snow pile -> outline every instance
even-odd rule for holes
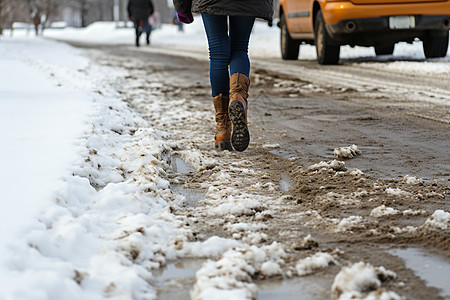
[[[352,292],[343,294],[339,299],[340,300],[408,300],[405,298],[400,296],[394,292],[390,291],[387,291],[382,288],[375,291],[373,291],[369,293],[365,296],[360,296],[360,294],[356,292]]]
[[[356,156],[361,154],[361,152],[355,144],[353,144],[353,145],[345,147],[338,147],[334,149],[334,156],[339,159],[350,159]]]
[[[331,161],[327,162],[322,161],[319,163],[312,165],[307,168],[308,171],[312,171],[327,170],[331,169],[335,171],[344,171],[346,170],[345,166],[345,162],[336,160]]]
[[[233,234],[235,233],[246,232],[255,232],[267,228],[267,225],[266,225],[262,223],[251,223],[253,224],[239,222],[241,223],[230,224],[226,224],[223,228],[229,232]]]
[[[450,228],[450,212],[446,212],[442,210],[436,210],[425,222],[422,226],[423,228],[427,228],[437,230],[445,230]]]
[[[263,148],[270,149],[280,148],[280,146],[277,142],[277,144],[265,144],[264,143]]]
[[[353,176],[361,176],[365,174],[359,169],[355,168],[351,170],[350,170],[349,174]]]
[[[361,223],[363,222],[363,218],[360,216],[350,216],[346,218],[342,218],[337,225],[336,231],[341,232],[349,231],[353,228],[357,226]]]
[[[399,211],[393,208],[389,207],[386,207],[384,204],[375,208],[370,212],[370,216],[377,218],[384,217],[382,216],[387,216],[399,214]]]
[[[411,233],[412,233],[416,232],[417,228],[417,227],[412,226],[408,226],[401,228],[397,226],[392,226],[391,228],[393,229],[396,234]]]
[[[252,215],[259,211],[265,210],[265,205],[262,204],[264,200],[253,199],[253,198],[246,194],[242,195],[230,195],[225,199],[223,199],[223,202],[216,207],[213,208],[209,211],[212,213],[219,216],[230,215],[240,216],[245,215]],[[208,190],[207,196],[210,192]]]
[[[294,246],[294,249],[297,250],[307,250],[318,247],[319,245],[319,243],[313,238],[312,238],[311,234],[309,234],[303,238],[299,243]]]
[[[299,260],[296,265],[297,274],[300,276],[308,275],[314,273],[319,270],[327,267],[331,264],[338,264],[331,254],[319,252],[311,256],[300,260]]]
[[[399,188],[386,188],[385,191],[388,194],[396,196],[412,196],[412,194]]]
[[[281,266],[284,264],[283,258],[287,255],[278,243],[274,242],[273,244],[260,247],[250,246],[227,250],[218,261],[207,261],[196,274],[196,281],[194,288],[191,292],[191,299],[199,300],[220,299],[233,299],[237,300],[244,299],[255,299],[257,294],[257,286],[252,281],[252,277],[258,274],[263,277],[269,277],[282,274]]]
[[[165,263],[167,258],[176,258],[177,248],[173,241],[177,235],[183,234],[178,221],[170,212],[168,203],[174,198],[169,188],[169,183],[164,178],[166,163],[158,159],[166,148],[158,136],[153,130],[146,128],[122,130],[119,135],[117,124],[126,124],[134,118],[124,103],[119,103],[115,100],[99,101],[99,117],[94,122],[85,139],[86,156],[70,177],[66,176],[55,191],[54,202],[40,218],[40,222],[23,236],[7,266],[11,271],[24,269],[28,271],[11,278],[16,282],[20,282],[19,286],[11,289],[10,294],[20,298],[34,299],[40,293],[54,297],[60,293],[60,298],[71,299],[89,299],[100,296],[150,298],[156,296],[156,292],[147,281],[152,278],[151,269],[158,268]],[[138,123],[134,122],[128,126],[133,129]],[[117,110],[110,110],[113,105]]]
[[[33,38],[25,40],[2,41],[2,56],[7,58],[11,78],[17,77],[13,70],[19,72],[22,79],[34,83],[31,97],[13,86],[2,91],[9,101],[1,102],[11,108],[24,99],[31,99],[20,108],[20,114],[27,118],[43,111],[37,127],[53,139],[44,144],[44,151],[36,151],[43,163],[43,167],[32,161],[21,169],[22,173],[13,177],[17,182],[16,192],[8,197],[11,203],[18,203],[21,211],[28,212],[27,201],[39,204],[40,213],[30,209],[31,214],[17,215],[17,234],[1,241],[0,280],[2,284],[2,296],[13,299],[103,299],[107,297],[118,299],[156,299],[156,289],[151,284],[153,278],[152,270],[159,268],[168,260],[186,256],[203,257],[215,257],[229,248],[243,246],[239,241],[213,237],[203,242],[189,243],[192,233],[183,227],[184,219],[172,213],[172,206],[181,201],[182,196],[175,195],[170,188],[167,174],[172,147],[162,140],[165,133],[151,128],[150,123],[136,116],[108,83],[117,79],[117,70],[102,67],[79,58],[76,52],[69,46]],[[37,181],[47,193],[38,195],[24,188],[23,175],[27,169],[35,178],[44,177],[43,181]],[[208,166],[209,161],[191,158],[200,167]],[[146,102],[162,102],[154,95],[147,95]],[[12,140],[8,145],[22,149],[21,143]],[[267,273],[274,273],[275,267],[268,265],[264,268]],[[89,118],[80,117],[79,110],[87,111]],[[25,140],[26,134],[19,135],[12,129],[11,134]],[[14,125],[19,120],[9,119],[1,117]],[[32,135],[31,140],[36,142],[38,135]],[[25,147],[26,151],[33,152],[33,147]],[[67,149],[70,155],[59,155]],[[48,161],[46,151],[53,155]],[[40,125],[49,125],[43,130]]]
[[[178,256],[183,257],[211,258],[215,257],[229,249],[237,247],[242,247],[243,244],[233,239],[229,239],[223,238],[217,236],[213,236],[202,242],[187,242],[185,238],[182,238],[177,241],[183,245],[178,246],[181,250]]]
[[[391,295],[395,298],[376,298],[374,294],[370,294],[365,297],[363,293],[368,293],[372,291],[375,291],[381,287],[382,282],[397,278],[394,272],[387,270],[383,267],[378,267],[376,268],[369,264],[362,262],[358,262],[358,263],[344,267],[341,270],[336,276],[332,285],[332,293],[333,299],[337,299],[341,300],[348,299],[400,299],[400,297],[393,292],[385,293],[385,297]]]
[[[407,175],[403,177],[402,182],[406,183],[407,184],[414,185],[419,184],[423,184],[423,180],[422,178],[418,178],[414,176],[411,176]]]
[[[403,215],[417,216],[415,215],[424,215],[428,214],[428,211],[427,211],[423,209],[415,210],[409,209],[402,211]]]

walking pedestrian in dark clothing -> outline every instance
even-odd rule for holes
[[[261,18],[271,22],[273,15],[273,0],[173,0],[175,8],[178,14],[178,19],[185,23],[191,23],[193,19],[192,13],[201,13],[206,34],[208,39],[210,60],[210,78],[213,101],[215,109],[216,126],[215,147],[221,150],[231,150],[244,151],[249,145],[250,137],[247,125],[247,106],[248,90],[250,83],[249,77],[250,71],[250,61],[248,55],[248,45],[255,18]]]
[[[140,35],[144,32],[146,33],[146,43],[150,44],[151,27],[149,24],[149,18],[153,13],[154,9],[153,4],[151,0],[129,0],[127,8],[130,20],[134,22],[135,31],[136,37],[136,46],[140,47],[139,46]]]

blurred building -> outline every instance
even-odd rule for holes
[[[128,15],[127,8],[128,0],[69,0],[63,2],[60,7],[60,21],[66,22],[68,26],[77,27],[84,27],[96,21],[128,21]],[[152,0],[154,7],[158,10],[160,17],[161,23],[169,23],[172,10],[168,5],[168,2],[173,0]]]
[[[61,21],[66,23],[69,27],[84,27],[96,21],[127,21],[128,17],[127,8],[128,0],[59,0],[58,9],[59,13],[51,16],[50,21],[55,22]],[[161,23],[171,23],[174,10],[172,4],[172,0],[152,0],[153,3],[158,12]],[[275,13],[276,13],[278,0],[274,0]]]

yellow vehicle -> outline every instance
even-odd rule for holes
[[[288,60],[298,59],[299,49],[301,43],[316,44],[317,59],[320,64],[338,64],[341,45],[360,46],[374,46],[377,55],[393,54],[395,43],[403,41],[411,43],[417,38],[423,42],[423,49],[426,58],[442,57],[446,56],[449,41],[450,19],[450,0],[305,0],[279,0],[279,21],[278,25],[281,29],[281,46],[282,58]]]

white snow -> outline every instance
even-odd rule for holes
[[[423,179],[422,178],[418,178],[414,176],[411,176],[407,175],[403,177],[402,182],[406,183],[407,184],[415,185],[417,184],[421,184],[423,183]]]
[[[450,228],[450,212],[446,212],[442,210],[436,210],[425,222],[422,226],[426,228],[429,228],[437,230],[445,230]]]
[[[334,149],[334,156],[339,159],[349,159],[361,154],[361,152],[355,144],[352,144],[354,145],[343,147],[338,147]]]
[[[351,229],[352,228],[359,225],[360,224],[364,221],[363,217],[359,216],[348,216],[350,217],[343,218],[338,222],[337,226],[336,231],[342,231],[340,232],[350,231]]]
[[[260,247],[254,246],[250,246],[227,250],[218,261],[207,261],[196,274],[196,281],[194,288],[191,292],[191,299],[205,300],[214,299],[234,299],[238,300],[245,299],[255,299],[257,294],[257,286],[252,282],[251,277],[256,273],[269,277],[276,275],[281,275],[282,270],[280,266],[284,264],[283,258],[286,254],[279,244],[275,242],[270,245]]]
[[[81,57],[76,50],[66,45],[31,37],[1,40],[0,57],[0,118],[2,146],[0,152],[4,169],[1,176],[3,200],[1,206],[0,280],[2,284],[2,295],[8,299],[102,299],[106,297],[128,299],[155,299],[157,290],[149,283],[153,277],[151,270],[161,267],[169,259],[180,257],[214,257],[232,247],[242,246],[238,241],[214,237],[202,242],[187,242],[188,233],[169,209],[170,203],[177,200],[164,176],[167,164],[162,158],[169,147],[161,139],[160,132],[134,114],[106,82],[118,75],[116,70],[97,66]]]
[[[336,171],[341,171],[345,170],[345,162],[336,160],[335,160],[327,162],[323,161],[319,162],[321,163],[314,164],[308,167],[307,169],[310,171],[314,171],[323,170],[332,169]]]
[[[396,278],[396,274],[394,272],[387,270],[383,267],[376,268],[369,264],[363,262],[359,262],[342,268],[340,272],[336,276],[332,285],[332,291],[333,299],[337,299],[341,300],[346,299],[375,299],[373,298],[365,298],[362,294],[377,290],[377,289],[381,287],[382,281],[394,279]]]
[[[389,207],[386,207],[384,204],[375,208],[371,211],[370,216],[378,218],[380,217],[394,215],[401,213],[399,211],[393,208]]]
[[[419,75],[423,73],[439,75],[450,72],[450,67],[447,62],[450,55],[450,47],[446,57],[428,62],[422,62],[424,58],[421,41],[412,44],[402,43],[397,43],[393,56],[401,59],[405,59],[409,61],[389,61],[392,56],[376,56],[373,48],[341,46],[341,59],[351,59],[362,57],[374,61],[369,63],[357,63],[359,67],[388,70],[395,72],[411,72]],[[125,44],[134,45],[134,30],[130,23],[128,28],[116,28],[115,23],[109,22],[97,22],[83,29],[68,28],[64,30],[56,29],[48,29],[43,33],[47,37],[62,39],[72,41],[106,44]],[[163,24],[161,29],[153,31],[151,38],[153,46],[169,46],[177,50],[200,52],[206,55],[207,51],[206,37],[203,28],[201,17],[196,15],[193,23],[184,27],[184,33],[178,32],[176,26]],[[276,26],[268,27],[266,22],[256,21],[250,41],[249,50],[251,57],[274,58],[280,59],[281,55],[280,48],[280,29]],[[299,60],[316,60],[315,47],[308,45],[301,45]]]
[[[319,270],[327,267],[331,264],[337,264],[337,262],[331,254],[322,252],[319,252],[311,256],[300,260],[299,260],[296,265],[297,274],[300,276],[303,276],[311,274]]]
[[[396,196],[411,196],[412,194],[399,188],[386,188],[385,191],[388,194]]]
[[[2,196],[0,226],[0,281],[2,285],[2,298],[19,300],[38,299],[155,299],[157,290],[150,284],[153,278],[151,270],[159,268],[169,260],[185,256],[219,258],[208,262],[198,271],[192,299],[254,299],[258,290],[250,278],[257,273],[262,277],[282,276],[286,254],[278,243],[259,247],[253,245],[268,239],[267,235],[257,231],[264,228],[263,224],[230,224],[228,230],[240,236],[242,242],[213,236],[202,242],[189,242],[190,232],[182,227],[182,220],[170,212],[170,206],[183,201],[171,191],[165,175],[167,164],[162,155],[170,148],[161,138],[165,133],[157,126],[190,116],[177,111],[167,119],[157,119],[151,124],[135,115],[107,83],[110,79],[125,75],[112,68],[101,67],[80,55],[80,51],[67,45],[29,36],[25,30],[16,29],[12,38],[7,30],[0,40],[0,147]],[[342,59],[370,56],[372,63],[354,63],[363,68],[383,68],[396,72],[449,74],[448,57],[424,62],[420,41],[409,45],[402,43],[396,46],[394,56],[405,57],[410,61],[391,62],[385,57],[375,57],[373,49],[360,47],[342,47]],[[218,188],[222,183],[232,181],[231,173],[219,172],[214,179],[217,184],[210,187],[206,195],[211,215],[229,218],[248,214],[261,219],[269,215],[267,198]],[[166,25],[152,33],[152,47],[142,47],[141,51],[158,51],[158,47],[169,47],[175,52],[207,59],[207,44],[200,16],[196,16],[193,24],[185,27],[185,33],[178,32],[176,26]],[[44,37],[87,43],[134,46],[134,29],[117,27],[112,22],[97,22],[86,28],[46,29]],[[373,274],[383,271],[361,263],[341,270],[332,288],[347,293],[359,293],[368,286],[380,286]],[[270,28],[263,22],[256,22],[249,49],[251,58],[279,59],[279,27]],[[216,165],[203,157],[201,152],[188,149],[177,152],[189,166],[197,170]],[[438,210],[424,223],[424,228],[449,229],[450,213]],[[305,272],[335,261],[324,253],[297,264],[297,271]],[[309,171],[331,170],[345,171],[345,163],[335,160],[310,166]],[[359,215],[337,221],[339,230],[349,230],[363,221]],[[299,60],[316,60],[315,47],[304,44],[300,52]],[[150,95],[146,102],[157,115],[162,108],[156,95]],[[396,299],[392,292],[382,292],[380,299]],[[407,184],[417,184],[422,180],[404,177]],[[389,194],[404,195],[400,189],[386,189]],[[273,190],[274,183],[253,188]],[[321,219],[316,211],[304,212]],[[278,148],[279,144],[266,144],[266,148]],[[363,173],[355,168],[351,174],[357,176]],[[240,172],[251,174],[252,170],[240,168]]]

